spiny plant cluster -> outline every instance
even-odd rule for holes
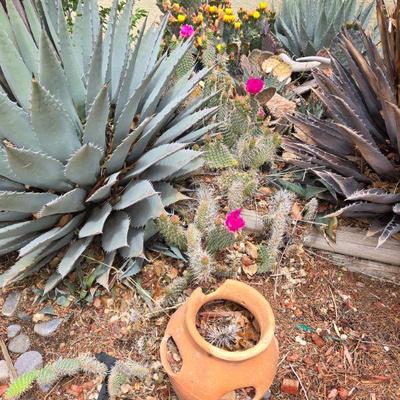
[[[225,225],[218,221],[218,205],[211,190],[204,186],[199,188],[197,195],[197,199],[196,212],[194,217],[194,221],[185,228],[176,215],[169,217],[165,214],[157,221],[160,231],[167,245],[176,246],[187,253],[188,259],[188,267],[183,276],[177,278],[167,287],[165,295],[162,301],[163,305],[168,305],[175,304],[182,294],[191,284],[202,285],[209,283],[215,276],[222,275],[214,256],[233,245],[236,239],[235,234],[229,231]]]
[[[16,9],[12,0],[6,0],[7,14],[0,3],[0,136],[0,255],[18,251],[17,262],[0,276],[0,288],[38,272],[61,251],[60,262],[45,286],[44,293],[49,292],[79,264],[82,255],[94,240],[99,243],[111,264],[116,256],[122,260],[121,277],[142,263],[146,226],[181,196],[172,184],[176,180],[201,166],[200,153],[186,148],[213,128],[206,123],[215,110],[205,105],[209,99],[191,97],[210,69],[192,70],[170,87],[176,67],[193,46],[193,39],[181,40],[173,49],[161,54],[162,40],[167,22],[166,17],[160,26],[142,27],[135,43],[131,44],[131,22],[134,0],[128,0],[124,8],[118,13],[118,1],[114,0],[105,28],[101,24],[96,0],[85,0],[79,3],[71,33],[64,16],[61,0],[24,1],[26,19]]]
[[[10,385],[5,394],[6,399],[17,399],[29,390],[35,382],[39,385],[44,386],[52,386],[59,380],[68,376],[74,376],[81,373],[86,373],[101,377],[104,379],[107,374],[107,369],[106,365],[98,361],[94,356],[84,355],[76,358],[65,359],[61,358],[41,369],[31,371],[20,376],[14,381]]]

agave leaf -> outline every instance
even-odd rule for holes
[[[104,260],[100,268],[102,272],[100,276],[97,277],[96,282],[100,285],[104,287],[107,291],[110,291],[109,282],[109,278],[112,266],[116,255],[116,251],[113,252],[107,253],[106,254]]]
[[[96,190],[87,198],[86,202],[98,202],[104,200],[110,195],[111,191],[112,188],[117,181],[120,173],[119,172],[113,174],[109,176],[100,188]]]
[[[90,185],[95,183],[100,172],[100,163],[103,157],[103,152],[98,148],[90,144],[84,144],[81,148],[72,155],[65,167],[65,175],[69,180],[82,186]]]
[[[124,66],[125,66],[128,60],[127,58],[129,54],[128,50],[129,46],[131,26],[131,22],[134,0],[128,0],[120,17],[119,22],[115,28],[115,33],[113,37],[111,65],[111,79],[112,99],[116,98],[120,84],[120,80]]]
[[[119,252],[123,258],[127,259],[131,259],[136,257],[140,257],[144,258],[144,229],[138,229],[130,228],[128,235],[128,246],[120,249]]]
[[[204,160],[202,157],[198,157],[190,162],[182,168],[180,169],[176,172],[169,178],[173,179],[178,178],[189,175],[201,168],[202,168],[204,164]]]
[[[124,178],[124,180],[130,179],[137,176],[145,171],[153,165],[162,160],[175,153],[180,150],[186,146],[186,144],[178,143],[171,143],[167,144],[161,145],[150,150],[141,157],[137,161],[132,169]]]
[[[157,194],[152,185],[149,181],[143,180],[144,181],[138,180],[140,181],[134,181],[130,182],[126,188],[118,201],[113,208],[116,210],[122,210],[127,208],[139,202],[144,199],[151,197]]]
[[[10,237],[0,240],[0,255],[4,255],[20,249],[22,247],[28,244],[31,240],[37,236],[37,234],[35,233],[29,233],[31,234],[22,235],[15,237]]]
[[[184,195],[176,189],[170,184],[166,182],[157,182],[154,186],[154,187],[160,194],[162,202],[165,208],[177,202],[190,199],[191,198]]]
[[[40,218],[51,215],[60,214],[66,214],[81,211],[85,209],[84,201],[86,195],[86,191],[80,188],[76,188],[66,193],[52,201],[43,206],[38,213],[38,215]]]
[[[176,67],[192,46],[194,38],[186,41],[179,45],[177,47],[170,55],[160,66],[155,74],[153,79],[150,83],[150,91],[142,108],[141,117],[142,120],[151,115],[156,111],[157,106],[166,86],[169,82],[173,75]]]
[[[160,197],[157,195],[145,199],[137,203],[128,209],[126,210],[131,218],[131,226],[136,228],[145,226],[149,220],[159,217],[162,212],[165,212],[163,204]]]
[[[346,217],[362,218],[375,217],[380,214],[384,214],[388,213],[392,211],[392,206],[387,204],[382,204],[363,202],[357,202],[342,208],[339,210],[327,216],[327,217],[338,216],[340,215]]]
[[[141,134],[146,127],[150,121],[150,118],[145,120],[128,135],[116,148],[113,152],[110,158],[106,163],[106,168],[108,173],[112,173],[121,169],[125,163],[130,150],[132,146]]]
[[[82,80],[83,72],[83,65],[78,61],[79,59],[77,56],[78,51],[73,46],[62,9],[58,9],[58,17],[59,27],[58,38],[53,36],[53,40],[59,41],[58,46],[63,49],[61,56],[65,74],[72,97],[78,111],[79,116],[82,118],[85,113],[85,104],[86,90]]]
[[[155,182],[166,179],[172,176],[173,174],[181,169],[195,159],[201,156],[201,153],[196,151],[183,149],[168,157],[158,162],[144,172],[141,176],[143,179],[147,179],[153,182]]]
[[[363,156],[367,163],[379,174],[386,176],[395,176],[394,165],[385,157],[375,143],[369,142],[361,136],[359,133],[340,124],[336,124],[342,131],[345,136],[352,140],[355,145],[360,152]]]
[[[18,192],[25,191],[25,186],[21,184],[14,182],[3,177],[0,177],[0,192],[3,191],[14,191]]]
[[[92,210],[84,225],[82,227],[79,232],[79,237],[82,238],[86,237],[93,236],[103,233],[103,228],[106,221],[112,210],[112,206],[108,203],[106,203],[100,207],[97,207]]]
[[[0,3],[0,25],[1,29],[9,38],[16,46],[16,42],[9,19],[5,10],[2,3]]]
[[[102,245],[103,249],[107,252],[111,252],[120,248],[128,246],[128,234],[130,222],[130,219],[127,213],[119,211],[112,214],[107,220],[104,226],[104,232],[102,236]]]
[[[18,146],[24,146],[34,150],[40,150],[40,145],[30,123],[28,114],[23,110],[17,106],[17,104],[12,102],[6,94],[0,93],[0,132],[3,138],[5,138],[12,143]]]
[[[31,93],[31,73],[28,68],[27,68],[18,51],[11,40],[5,32],[0,29],[0,66],[7,82],[18,102],[25,110],[29,110],[29,100]]]
[[[61,275],[61,279],[65,278],[72,270],[75,266],[78,260],[90,244],[92,240],[92,236],[84,239],[80,239],[71,244],[68,249],[66,253],[63,257],[59,265],[58,264],[57,272]]]
[[[137,89],[134,92],[124,107],[121,111],[119,118],[117,120],[115,129],[113,146],[116,147],[127,137],[129,133],[130,127],[138,109],[141,100],[143,96],[143,92],[145,88],[148,84],[152,77],[150,73],[141,83]],[[146,119],[142,121],[143,123]]]
[[[323,181],[325,183],[329,186],[336,192],[346,197],[359,190],[360,184],[352,177],[344,177],[340,175],[333,173],[329,171],[315,170],[315,174],[320,177]]]
[[[382,246],[389,238],[400,232],[400,217],[397,215],[395,215],[386,227],[379,238],[378,243],[378,247]]]
[[[83,143],[90,143],[94,145],[104,151],[105,147],[106,134],[106,130],[108,119],[110,107],[108,96],[108,86],[103,86],[94,101],[89,111],[87,121],[84,129],[83,138]]]
[[[384,190],[380,189],[365,189],[356,192],[347,197],[346,200],[351,201],[366,201],[374,203],[383,204],[393,204],[400,201],[400,194],[389,193]]]
[[[35,232],[41,231],[54,225],[57,221],[59,217],[52,216],[50,217],[42,218],[42,219],[20,222],[8,225],[4,227],[0,228],[0,239],[11,237],[20,236]]]
[[[17,44],[21,55],[24,61],[30,72],[36,75],[38,71],[38,49],[29,31],[20,14],[16,9],[13,0],[6,0],[7,7],[7,11]]]
[[[23,0],[23,5],[30,28],[31,31],[37,45],[39,45],[41,33],[41,24],[38,15],[34,6],[31,0]]]
[[[216,129],[221,127],[222,125],[221,123],[217,122],[218,123],[208,124],[201,128],[191,132],[184,136],[179,139],[179,142],[184,143],[194,143],[204,138],[205,135],[210,132]]]
[[[140,29],[136,40],[134,50],[130,52],[130,56],[123,76],[121,76],[121,80],[119,92],[117,99],[115,114],[115,120],[118,120],[122,110],[127,103],[132,93],[131,88],[131,84],[134,77],[134,71],[135,65],[137,61],[137,57],[140,46],[144,33],[146,23],[145,21]]]
[[[6,146],[5,149],[7,156],[7,160],[12,171],[15,177],[15,181],[28,185],[44,189],[50,189],[57,190],[62,192],[71,189],[71,185],[66,182],[63,171],[64,167],[59,161],[45,154],[28,150]]]
[[[60,7],[60,0],[54,0],[56,1],[48,0],[40,0],[40,4],[41,6],[39,10],[44,18],[46,19],[46,24],[49,31],[51,35],[54,39],[55,44],[58,51],[60,49],[59,45],[56,41],[57,37],[57,33],[59,30],[59,22],[57,18],[60,8],[63,13],[62,7]]]
[[[21,212],[7,211],[0,211],[0,222],[13,222],[27,220],[31,217],[30,213]],[[0,199],[1,201],[1,196]]]
[[[65,225],[61,227],[57,226],[42,234],[38,236],[28,244],[19,250],[19,257],[21,258],[30,253],[34,252],[38,249],[43,249],[53,242],[63,237],[71,232],[77,228],[81,224],[85,217],[85,213],[82,213],[75,216]]]
[[[31,117],[34,130],[42,148],[50,155],[63,162],[67,160],[80,146],[78,135],[75,124],[69,117],[58,101],[45,89],[34,80],[32,83],[32,104]],[[54,134],[57,134],[57,140],[54,140]]]
[[[10,268],[4,273],[0,277],[0,287],[5,288],[8,284],[12,283],[17,276],[35,265],[36,260],[39,255],[43,250],[42,247],[21,258]]]
[[[88,75],[87,80],[87,85],[86,110],[87,114],[92,104],[95,100],[98,94],[101,90],[104,82],[102,67],[103,53],[103,36],[101,30],[98,35],[98,36],[90,62]]]
[[[178,123],[172,126],[159,137],[155,144],[156,145],[168,143],[177,140],[181,136],[189,129],[202,120],[209,118],[216,113],[219,107],[213,107],[211,108],[206,108],[196,112],[178,122]]]
[[[33,213],[37,212],[47,203],[52,201],[57,198],[57,195],[49,193],[27,192],[16,192],[4,191],[0,193],[0,210],[5,211],[11,211],[21,213]]]

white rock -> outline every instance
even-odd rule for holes
[[[18,335],[21,331],[21,326],[17,324],[14,324],[7,327],[7,335],[9,339],[13,338]]]
[[[15,363],[15,368],[18,376],[23,374],[43,367],[43,357],[39,352],[35,351],[29,351],[19,356]]]
[[[0,360],[0,383],[6,382],[8,380],[9,376],[9,372],[8,367],[6,361],[2,360]]]
[[[12,339],[11,340],[8,345],[8,348],[11,352],[16,353],[20,353],[20,354],[24,353],[28,351],[30,347],[30,340],[28,336],[24,334],[20,334]]]
[[[21,292],[17,291],[10,293],[6,299],[2,309],[2,314],[7,317],[11,317],[12,316],[16,313],[19,303],[21,299]]]
[[[58,318],[45,322],[39,323],[34,326],[34,331],[39,335],[45,337],[51,336],[59,327],[62,323],[64,321],[60,318]]]

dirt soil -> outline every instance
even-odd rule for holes
[[[400,398],[400,293],[398,287],[341,270],[326,261],[303,251],[289,261],[296,270],[304,270],[302,282],[289,292],[275,286],[274,277],[247,276],[242,273],[237,278],[257,288],[270,302],[275,312],[277,326],[276,334],[281,350],[279,366],[272,390],[271,399],[310,399],[395,400]],[[130,358],[146,364],[152,370],[146,382],[124,385],[125,399],[150,400],[171,400],[176,399],[159,361],[159,344],[172,309],[155,315],[148,299],[134,289],[122,285],[115,287],[111,293],[97,291],[93,306],[82,306],[76,302],[64,308],[49,300],[41,304],[33,304],[34,295],[28,283],[42,287],[45,275],[39,275],[35,282],[23,282],[19,288],[25,292],[20,309],[32,317],[46,306],[51,305],[57,315],[69,318],[52,338],[42,338],[33,333],[33,322],[2,318],[0,322],[0,337],[6,341],[6,327],[14,322],[19,322],[32,341],[32,349],[42,353],[47,364],[60,356],[71,357],[83,352],[97,353],[104,352],[121,359]],[[49,400],[62,400],[71,399],[85,400],[96,399],[101,383],[90,377],[78,377],[61,381],[47,395],[38,391],[29,393],[24,399]],[[172,277],[180,273],[180,263],[170,259],[155,257],[138,278],[143,288],[156,298],[162,294],[166,276]],[[281,384],[284,378],[300,381],[303,387],[296,396],[282,393]],[[4,299],[9,291],[1,293],[0,306]]]

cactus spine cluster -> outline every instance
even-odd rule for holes
[[[157,224],[160,233],[163,237],[166,243],[170,246],[174,246],[178,247],[182,251],[186,251],[187,247],[187,241],[185,231],[181,224],[181,221],[177,215],[169,216],[164,213],[158,218]]]

